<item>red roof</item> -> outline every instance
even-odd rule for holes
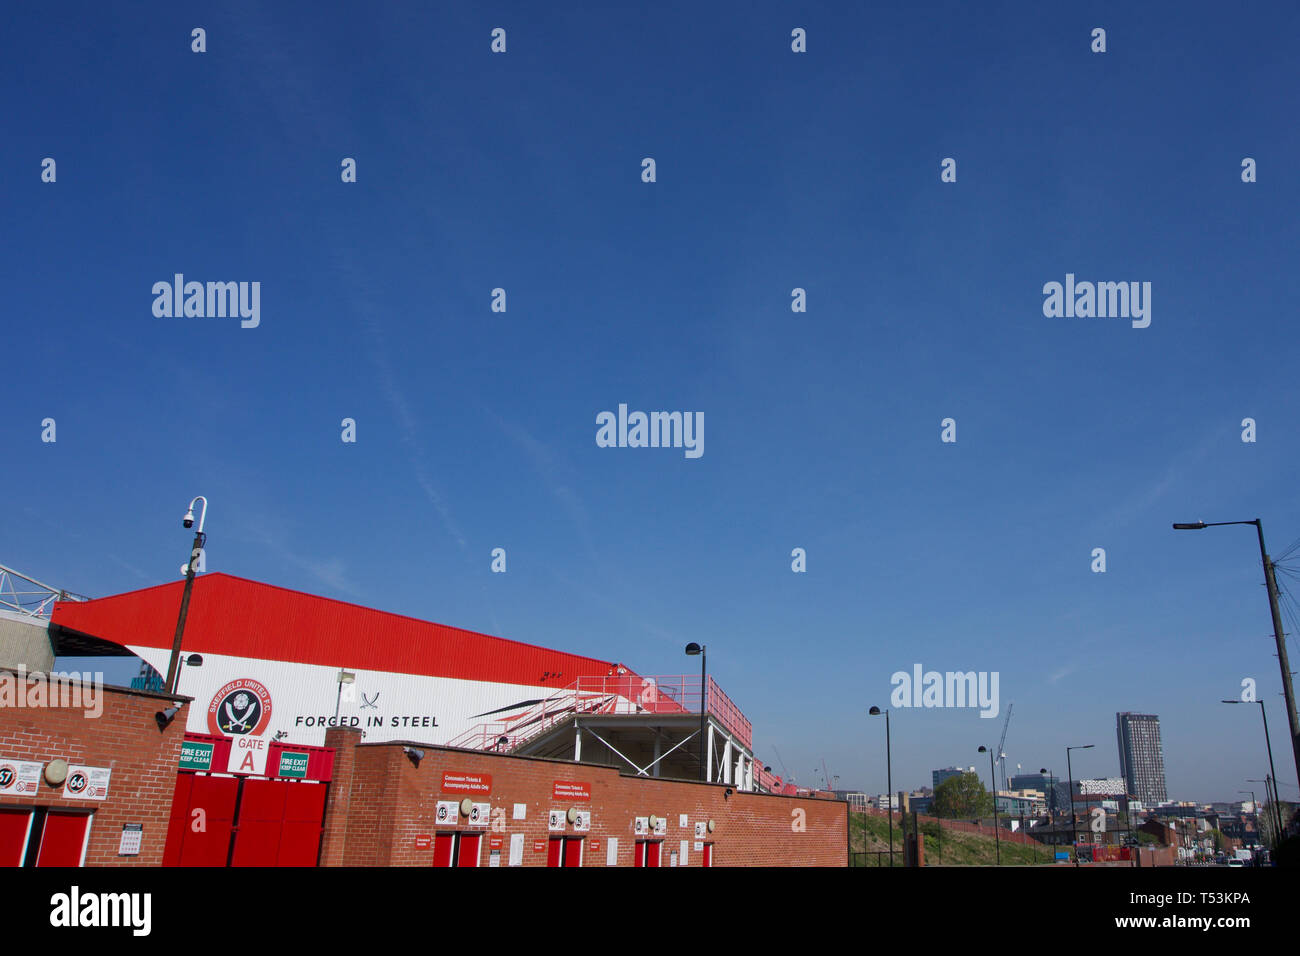
[[[578,677],[614,674],[618,664],[407,617],[215,572],[195,577],[183,642],[186,651],[390,672],[520,684],[565,686]],[[84,602],[57,602],[50,617],[54,624],[124,646],[171,648],[184,584],[184,580]]]

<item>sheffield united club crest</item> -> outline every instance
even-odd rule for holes
[[[208,709],[208,722],[211,733],[227,736],[260,735],[269,723],[272,711],[271,695],[264,685],[253,679],[244,678],[227,683],[213,696]]]

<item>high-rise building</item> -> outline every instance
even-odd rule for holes
[[[1117,735],[1120,769],[1129,794],[1149,807],[1167,801],[1167,795],[1159,719],[1156,715],[1123,712],[1117,714]]]
[[[948,779],[960,776],[968,771],[961,768],[954,767],[932,770],[932,786],[936,791],[942,783]]]

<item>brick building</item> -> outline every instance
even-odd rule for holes
[[[51,680],[19,670],[0,670],[0,865],[161,865],[184,730],[186,700],[175,701],[181,709],[162,729],[156,715],[174,705],[173,697],[74,680]],[[139,826],[136,855],[120,855],[121,849],[133,850],[134,835],[122,838]]]
[[[38,706],[25,706],[41,676],[0,672],[0,865],[503,866],[847,866],[847,804],[839,800],[740,791],[735,786],[625,774],[614,767],[547,758],[447,748],[416,741],[362,743],[360,729],[331,728],[324,748],[272,741],[262,765],[239,773],[241,738],[184,733],[186,699],[117,687],[98,687],[95,708],[52,694]],[[66,763],[65,778],[50,771]],[[202,828],[192,825],[201,810]]]
[[[734,866],[847,866],[847,804],[837,800],[744,792],[722,785],[624,775],[613,768],[566,761],[446,749],[406,742],[360,743],[358,730],[331,729],[325,739],[336,755],[321,857],[322,865],[433,865]]]

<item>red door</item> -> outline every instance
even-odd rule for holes
[[[31,810],[0,809],[0,867],[18,867],[22,865],[29,837],[33,814]]]
[[[563,838],[557,837],[549,838],[548,846],[547,867],[559,867],[563,865]]]
[[[703,849],[702,866],[707,867],[713,867],[713,843],[705,843]]]
[[[583,838],[579,837],[569,837],[564,839],[564,858],[563,865],[566,867],[580,867],[582,864],[583,848]]]
[[[453,866],[456,833],[437,833],[435,839],[433,866],[438,867],[449,867]]]
[[[655,841],[646,843],[646,861],[645,865],[648,867],[657,867],[661,866],[661,859],[662,841]]]
[[[233,851],[231,861],[231,866],[275,866],[278,856],[280,829],[283,820],[287,785],[279,781],[249,778],[244,778]]]
[[[318,856],[325,791],[324,785],[245,777],[242,784],[231,866],[315,866]]]
[[[482,834],[476,833],[463,833],[458,833],[457,866],[462,867],[477,867],[479,862],[480,849]]]
[[[80,814],[49,812],[46,817],[36,866],[78,867],[82,865],[91,818],[91,814]]]
[[[323,784],[298,782],[283,784],[285,788],[284,816],[280,836],[280,843],[277,865],[282,867],[291,866],[314,866],[318,863],[326,793],[327,787]]]
[[[207,866],[224,867],[228,860],[239,782],[237,778],[184,773],[178,775],[164,856],[164,866]]]

